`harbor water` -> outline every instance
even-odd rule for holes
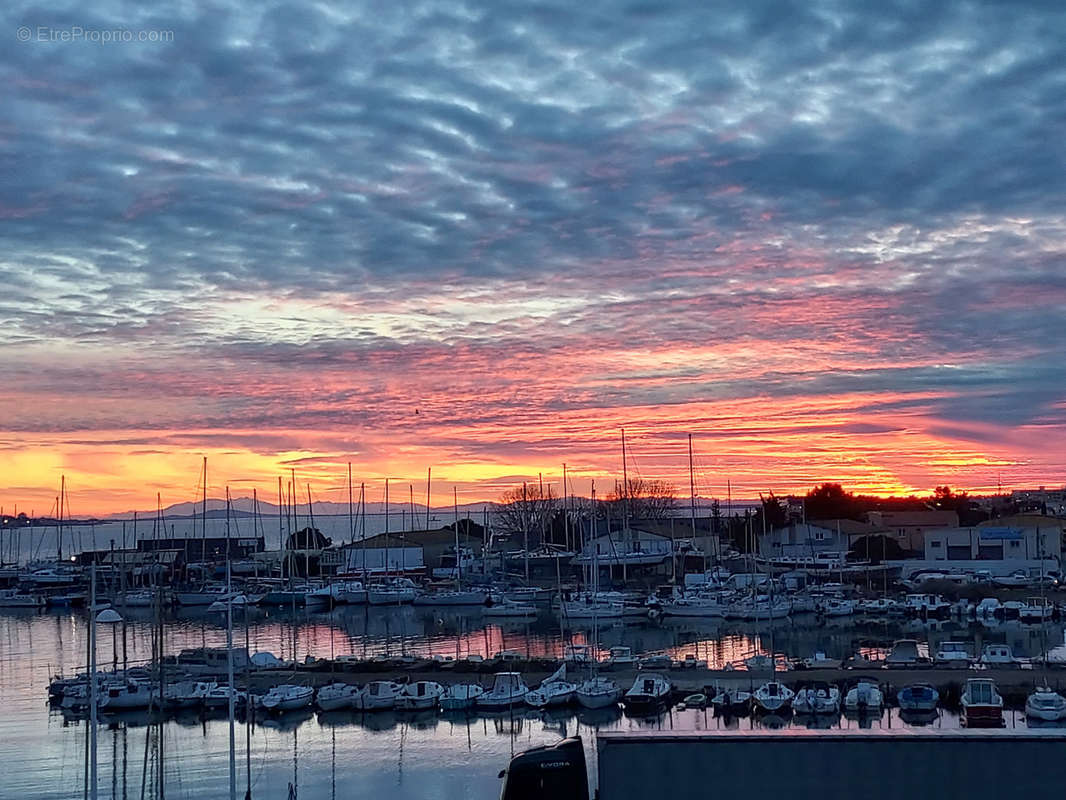
[[[631,718],[614,709],[600,712],[565,710],[542,713],[523,710],[459,716],[436,713],[296,713],[236,727],[237,790],[242,797],[249,782],[252,798],[491,798],[499,795],[498,772],[515,752],[577,733],[590,741],[599,730],[751,730],[762,725],[804,727],[813,723],[799,719],[716,718],[710,710],[667,710],[651,717]],[[47,684],[54,674],[70,675],[86,669],[88,618],[83,611],[0,611],[0,733],[9,765],[0,796],[28,799],[86,797],[88,730],[86,722],[48,707]],[[234,644],[296,660],[346,655],[485,656],[510,648],[528,657],[561,657],[565,642],[557,621],[549,617],[529,623],[499,624],[483,621],[478,613],[409,606],[397,608],[344,607],[321,613],[252,610],[235,618]],[[229,729],[226,715],[189,714],[154,726],[145,712],[101,716],[97,747],[99,796],[124,799],[154,796],[161,762],[167,798],[228,798]],[[824,624],[798,619],[775,622],[774,652],[797,660],[819,650],[839,659],[858,650],[877,656],[897,637],[918,638],[931,646],[946,638],[1008,643],[1022,657],[1062,645],[1062,627],[1010,624],[976,630],[955,623]],[[666,651],[678,658],[692,652],[715,668],[769,650],[769,631],[743,622],[671,621],[601,625],[595,637],[587,623],[568,633],[566,641],[632,646],[634,652]],[[128,610],[125,625],[98,626],[97,664],[101,669],[146,663],[151,658],[152,612]],[[166,652],[173,654],[184,648],[225,645],[226,632],[220,615],[177,611],[164,624]],[[818,726],[880,730],[902,726],[894,709],[874,718],[820,720]],[[946,710],[931,725],[957,728],[958,717]],[[1013,711],[1007,714],[1007,730],[1026,725]]]

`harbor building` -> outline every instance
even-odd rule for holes
[[[793,522],[786,526],[780,527],[759,536],[759,554],[766,558],[800,559],[811,558],[824,553],[842,553],[850,550],[854,541],[862,537],[886,534],[885,528],[875,525],[850,519],[815,520],[807,523]]]
[[[347,573],[359,574],[364,572],[422,574],[430,574],[432,570],[440,568],[450,554],[453,565],[456,533],[453,527],[443,527],[439,529],[383,533],[342,547]],[[469,549],[476,556],[482,553],[484,545],[484,528],[467,520],[460,520],[459,547]]]
[[[917,511],[871,511],[866,514],[868,522],[881,529],[899,545],[900,549],[916,557],[922,557],[925,552],[925,540],[928,532],[933,531],[938,532],[943,528],[959,528],[959,518],[957,512],[953,510],[928,509]]]

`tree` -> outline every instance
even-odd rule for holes
[[[626,487],[617,482],[614,489],[606,498],[612,519],[622,519],[625,515],[630,519],[658,520],[668,518],[676,505],[676,487],[668,482],[634,477],[628,479]]]
[[[852,519],[861,520],[863,513],[863,504],[856,496],[844,490],[841,484],[826,482],[807,493],[804,499],[805,511],[807,520],[846,519]]]
[[[537,483],[529,483],[509,490],[501,496],[496,518],[496,527],[513,541],[520,543],[524,546],[527,539],[531,547],[542,541],[544,532],[549,526],[560,504],[559,499],[550,486],[544,487]]]

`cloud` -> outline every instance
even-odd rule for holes
[[[425,458],[482,459],[530,469],[583,436],[605,441],[619,423],[653,413],[678,428],[747,406],[762,416],[735,436],[844,435],[874,479],[914,485],[930,478],[937,438],[1031,465],[1025,477],[1062,465],[1034,453],[1025,428],[1064,431],[1059,341],[1066,317],[1066,217],[1055,201],[1066,189],[1063,150],[1048,145],[1061,125],[1066,10],[1042,3],[854,6],[837,2],[710,4],[440,2],[400,6],[223,2],[161,9],[108,0],[89,9],[18,2],[0,9],[0,28],[170,31],[167,42],[14,42],[0,53],[0,76],[7,88],[0,132],[0,215],[4,228],[1,366],[10,380],[0,406],[8,433],[186,450],[230,445],[304,464],[342,452],[332,432],[367,455],[436,442]],[[777,427],[775,408],[805,417],[795,430]],[[912,465],[897,464],[880,447],[891,436]],[[989,481],[978,466],[965,479]]]

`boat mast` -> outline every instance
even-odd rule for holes
[[[384,574],[387,579],[388,573],[389,543],[390,536],[389,513],[389,479],[385,478],[385,496],[384,500],[385,510],[385,545]]]
[[[207,457],[203,456],[203,509],[201,529],[202,533],[201,540],[201,550],[200,561],[203,562],[206,560],[206,522],[207,484]]]
[[[96,567],[95,556],[91,566],[90,603],[89,613],[90,619],[88,642],[89,646],[89,682],[90,728],[89,762],[90,766],[90,800],[97,800],[97,691],[96,658]]]
[[[228,720],[229,742],[229,782],[230,800],[236,800],[235,724],[234,669],[233,659],[232,618],[233,608],[231,586],[230,529],[230,516],[231,504],[229,487],[226,486],[226,523],[225,527],[226,543],[226,558],[227,638]]]
[[[461,564],[459,534],[459,521],[457,499],[457,487],[453,485],[454,526],[455,540],[456,576],[456,584],[457,590],[461,590]]]
[[[431,466],[427,470],[426,506],[426,531],[430,530],[430,516],[431,494]]]
[[[694,476],[692,434],[688,433],[688,450],[690,481],[690,513],[693,545],[695,545],[697,536],[696,525],[696,508]],[[684,572],[684,564],[682,564],[682,572]],[[704,568],[706,557],[704,553]]]
[[[352,476],[351,467],[351,462],[348,462],[348,508],[350,531],[350,541],[354,544],[354,525],[353,502]]]

